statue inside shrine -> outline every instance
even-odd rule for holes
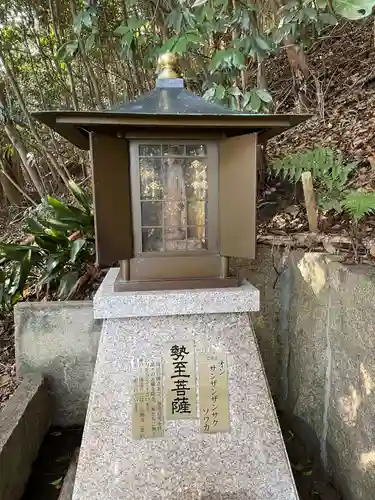
[[[143,251],[149,252],[156,251],[181,251],[206,249],[206,207],[208,190],[207,185],[207,152],[204,144],[163,144],[153,145],[141,144],[139,148],[140,175],[142,207],[142,231]]]

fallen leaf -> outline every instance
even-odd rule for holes
[[[57,437],[62,435],[62,432],[59,431],[55,431],[49,434],[52,435],[50,436]]]
[[[63,478],[64,477],[61,477],[56,480],[50,483],[53,486],[57,489],[61,489]]]
[[[303,472],[303,475],[306,476],[311,476],[312,474],[312,470],[307,471]]]

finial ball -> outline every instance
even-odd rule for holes
[[[159,57],[158,62],[158,72],[159,70],[158,80],[169,79],[173,79],[178,78],[178,71],[177,73],[178,61],[176,55],[172,53],[168,52]]]
[[[176,67],[178,62],[177,59],[176,55],[170,52],[167,52],[159,57],[158,61],[158,65],[162,68],[167,66],[175,68]]]

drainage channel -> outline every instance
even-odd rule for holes
[[[38,457],[33,466],[30,478],[23,496],[21,500],[58,500],[65,475],[69,467],[70,462],[76,448],[80,447],[83,429],[75,427],[73,428],[51,428],[45,438],[40,449]]]

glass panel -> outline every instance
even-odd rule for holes
[[[164,226],[186,226],[186,222],[185,205],[186,203],[183,199],[175,201],[168,201],[170,200],[164,202]]]
[[[162,146],[162,150],[163,156],[184,156],[185,152],[185,145],[181,144],[170,144],[168,145],[164,145]]]
[[[198,199],[202,200],[206,198],[207,194],[208,187],[207,176],[207,164],[205,159],[195,159],[193,160],[186,160],[184,171],[185,182],[186,188],[186,195],[188,199]]]
[[[140,171],[141,195],[141,199],[161,200],[163,197],[163,184],[161,164],[161,160],[154,158],[140,158]]]
[[[149,226],[153,227],[158,226],[162,226],[162,202],[152,202],[147,201],[147,202],[143,201],[141,204],[141,222],[142,226]]]
[[[163,251],[163,246],[162,229],[153,228],[151,229],[142,229],[142,251],[144,252]]]
[[[197,225],[204,226],[206,223],[205,217],[206,211],[206,201],[190,201],[190,199],[187,203],[187,225]]]
[[[206,233],[205,226],[199,227],[187,227],[187,249],[192,250],[207,249]]]
[[[186,234],[186,228],[179,226],[181,227],[165,228],[164,236],[165,242],[165,251],[186,251],[187,247]]]
[[[139,148],[139,156],[145,156],[149,157],[156,156],[160,156],[161,154],[161,146],[159,145],[140,145]]]
[[[186,155],[189,156],[206,156],[207,154],[207,150],[206,145],[202,144],[200,145],[187,145],[186,148]]]
[[[143,251],[193,251],[207,248],[206,236],[207,220],[207,196],[208,190],[206,146],[199,144],[163,144],[159,146],[140,145],[139,152],[147,156],[140,157],[141,209],[142,239]],[[158,159],[157,154],[162,154]]]

